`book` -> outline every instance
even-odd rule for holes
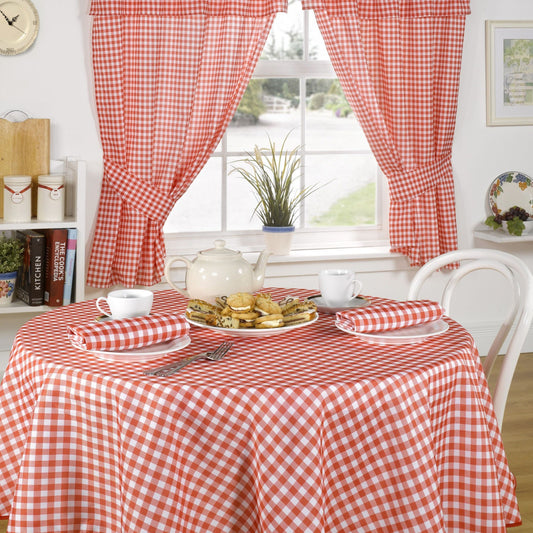
[[[15,292],[17,297],[26,304],[32,306],[38,306],[44,303],[45,260],[45,236],[41,233],[31,230],[17,230],[16,237],[24,242],[24,248],[23,263],[18,271],[17,282]]]
[[[45,273],[44,296],[44,303],[50,306],[59,306],[63,305],[63,298],[65,279],[66,256],[68,231],[65,228],[43,229],[46,239],[46,249],[45,262],[46,268]]]
[[[71,303],[73,291],[73,281],[75,270],[75,260],[77,240],[77,229],[73,228],[69,228],[67,231],[67,248],[66,255],[65,278],[63,297],[63,305],[67,305]]]

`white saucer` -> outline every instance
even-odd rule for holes
[[[341,306],[336,306],[332,307],[327,305],[327,304],[320,294],[315,296],[308,297],[308,300],[314,301],[317,306],[318,311],[322,313],[330,314],[334,314],[338,312],[347,310],[355,308],[360,308],[365,307],[371,304],[370,300],[360,296],[354,298],[345,304]]]
[[[449,329],[449,324],[441,318],[431,322],[403,328],[387,331],[372,333],[362,333],[352,331],[336,323],[336,327],[342,331],[353,335],[366,342],[376,344],[409,344],[422,342],[428,338],[434,336],[439,335],[445,332]]]
[[[190,344],[191,338],[187,335],[172,340],[136,349],[120,351],[86,350],[84,350],[102,359],[119,362],[144,362],[159,358],[166,354],[183,349]],[[79,349],[83,349],[81,346],[73,345]]]

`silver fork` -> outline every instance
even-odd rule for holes
[[[183,368],[190,363],[197,360],[205,358],[214,361],[220,360],[229,350],[232,346],[231,342],[225,341],[213,351],[203,352],[187,358],[175,363],[173,363],[153,369],[142,372],[147,375],[152,375],[160,377],[166,377],[175,373]]]

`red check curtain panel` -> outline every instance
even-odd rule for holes
[[[286,0],[255,1],[189,0],[93,0],[90,9],[92,17],[92,54],[96,105],[103,151],[104,173],[95,233],[90,259],[87,283],[93,287],[155,285],[163,276],[165,253],[163,225],[174,204],[188,188],[219,142],[241,99],[264,45],[276,12],[286,11]]]
[[[434,257],[457,248],[457,237],[453,175],[451,160],[466,14],[470,13],[468,0],[302,0],[304,9],[313,9],[334,67],[347,98],[358,118],[380,167],[388,179],[390,192],[390,218],[389,223],[391,251],[407,255],[412,266],[421,265]]]

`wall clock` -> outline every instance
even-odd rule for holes
[[[39,29],[39,17],[36,9],[31,0],[0,0],[0,54],[5,55],[14,55],[22,53],[32,45],[37,36]]]

